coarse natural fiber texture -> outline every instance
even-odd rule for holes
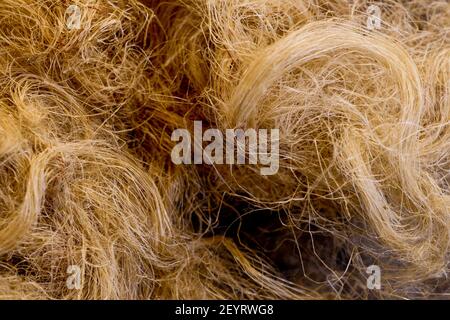
[[[446,0],[330,1],[314,0],[72,0],[0,0],[0,299],[327,299],[414,298],[448,298],[450,294],[449,266],[450,200],[450,3]],[[278,128],[280,132],[280,169],[276,175],[263,176],[255,165],[174,165],[171,160],[171,132],[178,128],[192,129],[194,120],[202,121],[205,128]],[[381,290],[368,289],[366,268],[374,264],[381,268]],[[373,3],[381,8],[381,29],[367,29],[367,8]],[[81,9],[81,29],[68,29],[66,9],[73,3]],[[73,264],[81,268],[81,289],[67,287],[67,268]]]

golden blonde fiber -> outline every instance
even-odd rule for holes
[[[78,0],[1,0],[0,5],[0,299],[286,299],[444,298],[449,296],[450,168],[450,4],[444,0],[383,1],[309,0]],[[178,128],[192,129],[193,121],[202,121],[205,128],[280,129],[280,170],[274,175],[262,176],[255,165],[176,165],[171,162],[172,131]],[[366,287],[367,266],[378,265],[382,271],[381,291]],[[81,8],[81,29],[68,30],[66,8],[73,3]],[[75,290],[66,287],[67,268],[73,264],[81,268],[81,289]],[[381,8],[381,29],[367,29],[367,9],[372,3]]]

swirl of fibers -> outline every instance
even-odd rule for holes
[[[67,28],[69,1],[1,0],[0,11],[0,299],[316,299],[421,298],[449,296],[450,177],[450,4],[444,0],[387,0],[379,3],[381,28],[367,28],[369,1],[266,0],[77,0],[80,11],[80,28]],[[279,129],[279,169],[275,175],[261,176],[259,165],[175,165],[171,160],[172,130],[182,128],[192,131],[194,121],[202,121],[203,129]],[[368,289],[366,269],[373,264],[381,267],[381,289]],[[73,266],[78,267],[80,284],[74,289],[66,283]]]

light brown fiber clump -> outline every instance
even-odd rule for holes
[[[384,298],[448,298],[450,294],[450,3],[445,0],[328,1],[314,0],[64,0],[0,0],[0,299],[361,299]],[[193,129],[193,121],[202,121],[204,129],[278,128],[280,133],[280,168],[275,175],[262,176],[257,165],[175,165],[171,160],[171,133],[178,128]],[[372,3],[381,8],[381,29],[367,29],[367,9]],[[81,29],[68,29],[66,9],[74,3],[81,9]],[[381,268],[381,290],[367,288],[367,268],[373,264]],[[67,287],[68,266],[80,266],[81,286],[78,290]]]

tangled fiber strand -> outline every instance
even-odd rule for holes
[[[449,297],[450,169],[450,6],[446,0],[385,1],[255,0],[157,0],[99,1],[1,0],[0,11],[0,298],[52,299],[341,299]],[[192,130],[193,120],[202,120],[204,128],[280,129],[280,169],[275,175],[263,176],[255,165],[174,165],[171,160],[171,132],[179,127]],[[381,290],[369,290],[366,285],[366,267],[377,264],[382,270]],[[366,29],[368,5],[377,4],[383,13],[381,30]],[[65,9],[73,3],[81,9],[81,29],[67,29]],[[68,266],[80,266],[82,288],[73,291],[66,284]]]

